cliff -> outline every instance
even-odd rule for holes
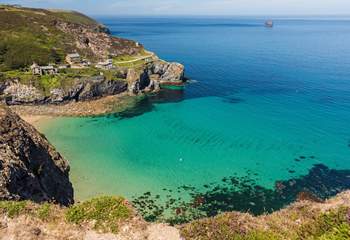
[[[65,208],[52,204],[35,204],[31,202],[24,202],[0,201],[0,238],[18,240],[59,240],[63,239],[80,240],[84,239],[95,240],[195,240],[329,240],[345,240],[350,239],[350,192],[344,192],[324,202],[303,201],[297,202],[286,208],[268,215],[263,215],[255,217],[247,213],[231,212],[222,214],[216,217],[208,218],[173,227],[157,223],[148,223],[141,219],[128,203],[120,197],[103,197],[84,202]]]
[[[72,101],[80,101],[91,100],[124,92],[128,92],[132,95],[152,91],[159,91],[161,82],[184,82],[184,66],[178,63],[170,63],[161,60],[153,53],[146,51],[141,44],[134,41],[112,36],[108,28],[88,17],[78,12],[57,10],[37,9],[0,5],[0,100],[9,105],[29,105],[66,103]],[[40,76],[32,73],[29,67],[34,62],[38,64],[55,66],[57,74],[47,74]],[[81,64],[67,68],[66,56],[71,53],[79,53],[81,57]],[[103,68],[96,68],[97,63],[107,59],[113,60],[113,67]]]
[[[160,60],[145,64],[143,67],[123,69],[124,73],[120,73],[120,78],[108,78],[97,73],[90,76],[82,75],[71,78],[62,76],[56,85],[45,91],[33,80],[29,83],[21,80],[21,76],[0,81],[0,100],[3,99],[7,105],[36,104],[51,104],[66,103],[72,101],[81,101],[92,100],[107,96],[119,94],[124,92],[128,92],[132,94],[137,94],[145,92],[158,91],[162,82],[182,81],[184,77],[184,69],[183,65],[176,63],[170,63]]]
[[[73,11],[38,9],[0,5],[0,20],[1,24],[0,35],[0,69],[16,69],[30,65],[34,62],[41,64],[46,64],[52,62],[63,62],[66,54],[73,52],[79,52],[81,56],[92,60],[105,58],[111,55],[135,54],[139,53],[143,50],[143,46],[133,41],[121,38],[111,36],[107,28],[94,20],[80,13]]]
[[[31,200],[35,202],[52,201],[64,205],[68,205],[73,203],[73,190],[72,185],[69,180],[69,167],[68,163],[49,143],[45,137],[7,108],[0,105],[0,199],[5,200]]]
[[[243,240],[343,240],[350,239],[350,192],[346,191],[337,195],[337,196],[322,202],[315,201],[311,199],[299,201],[292,204],[286,208],[270,214],[263,214],[259,216],[253,216],[247,213],[233,212],[224,213],[214,217],[197,220],[184,225],[180,226],[182,236],[186,239],[207,240],[230,240],[234,239]]]

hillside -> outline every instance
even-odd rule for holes
[[[72,11],[27,8],[4,5],[0,5],[0,100],[9,105],[36,105],[65,103],[79,101],[94,100],[98,98],[119,94],[126,91],[132,95],[147,92],[158,91],[162,82],[173,82],[182,84],[184,80],[184,66],[177,63],[170,63],[161,60],[153,53],[146,51],[141,44],[134,41],[111,36],[107,28],[94,20],[80,13]]]
[[[142,46],[133,41],[109,36],[108,29],[94,20],[78,12],[27,8],[0,5],[0,21],[1,25],[0,34],[0,71],[22,68],[31,65],[34,61],[39,64],[56,63],[63,62],[66,54],[77,51],[84,57],[94,60],[104,58],[111,55],[136,54],[143,50]]]
[[[276,212],[272,214],[255,217],[249,214],[236,212],[226,213],[213,218],[198,220],[184,225],[171,227],[160,223],[148,223],[141,219],[125,199],[118,197],[102,197],[75,204],[67,208],[48,203],[37,204],[27,201],[16,202],[10,201],[0,201],[0,239],[27,240],[60,240],[64,239],[77,240],[83,239],[98,240],[233,240],[346,240],[350,238],[349,208],[350,204],[350,192],[345,192],[323,203],[308,201],[297,202],[285,209]]]

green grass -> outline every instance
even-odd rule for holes
[[[102,70],[91,67],[90,68],[78,69],[66,69],[60,70],[59,74],[55,75],[42,75],[44,76],[33,75],[30,71],[24,70],[14,70],[2,72],[0,75],[0,82],[9,79],[19,79],[20,83],[34,86],[46,96],[50,96],[50,91],[55,88],[69,89],[72,85],[76,78],[81,78],[95,76],[99,76],[101,71],[107,80],[125,80],[122,73],[116,69],[108,70]]]
[[[147,61],[143,59],[139,60],[133,62],[119,63],[114,62],[115,65],[119,67],[128,68],[135,68],[140,67],[147,63]]]
[[[94,27],[99,25],[95,20],[76,12],[55,12],[39,9],[19,8],[8,8],[5,10],[0,8],[0,20],[1,24],[0,33],[0,70],[9,69],[19,69],[31,65],[33,61],[43,65],[52,62],[63,62],[65,54],[74,50],[74,37],[59,30],[52,23],[56,21],[62,21],[88,25]],[[85,55],[91,54],[87,51]]]
[[[136,56],[126,55],[123,55],[115,57],[114,56],[113,61],[116,62],[129,61],[139,58]]]
[[[28,202],[26,201],[0,201],[0,211],[6,214],[11,218],[15,217],[25,212]]]
[[[46,221],[50,220],[51,212],[51,204],[47,203],[45,203],[41,205],[40,206],[37,211],[37,217],[42,220],[45,221]]]
[[[90,25],[97,25],[98,23],[93,19],[89,17],[78,12],[72,11],[51,11],[51,13],[59,18],[64,20],[68,22],[79,24]]]
[[[308,224],[305,224],[301,229],[299,233],[299,239],[320,240],[341,240],[350,239],[350,208],[339,208],[341,209],[334,210],[328,213],[318,216],[315,220]]]
[[[123,198],[117,197],[101,197],[99,198],[95,198],[89,201],[84,202],[80,204],[76,204],[67,210],[66,217],[67,221],[72,223],[79,224],[86,222],[94,221],[95,223],[94,228],[100,230],[105,231],[118,232],[118,224],[121,220],[125,220],[131,215],[131,211],[125,204]]]
[[[199,240],[287,240],[345,240],[350,239],[350,209],[342,207],[330,211],[326,213],[322,213],[310,211],[306,212],[300,212],[300,209],[296,210],[290,210],[287,215],[271,215],[265,221],[254,219],[253,217],[247,218],[237,216],[239,215],[225,214],[215,217],[191,222],[182,226],[181,231],[183,237],[188,240],[194,239]],[[293,211],[298,212],[298,217],[294,220]],[[295,224],[296,220],[300,221],[300,224]]]

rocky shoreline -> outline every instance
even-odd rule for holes
[[[81,102],[94,100],[108,96],[118,95],[122,93],[132,95],[137,95],[148,92],[155,92],[159,91],[161,82],[184,82],[184,69],[183,65],[176,63],[169,63],[161,60],[157,60],[140,69],[128,69],[124,76],[126,80],[108,80],[103,76],[95,76],[80,78],[76,78],[68,87],[56,88],[52,89],[47,95],[43,93],[32,84],[23,84],[17,79],[8,79],[0,84],[0,97],[6,105],[12,106],[17,105],[35,105],[37,106],[49,104],[57,105],[75,102]]]
[[[29,105],[19,105],[7,106],[12,110],[22,117],[25,116],[36,116],[59,117],[84,117],[99,116],[107,114],[120,112],[130,107],[134,106],[139,97],[135,96],[131,96],[126,93],[122,93],[118,95],[102,97],[102,98],[94,100],[79,102],[68,102],[70,103],[56,105],[56,104]]]

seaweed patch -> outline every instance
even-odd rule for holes
[[[166,193],[165,199],[161,199],[159,195],[153,196],[149,191],[133,199],[133,204],[147,221],[165,221],[171,224],[178,224],[190,221],[195,219],[214,216],[223,212],[234,211],[238,211],[249,212],[256,215],[267,213],[280,209],[298,199],[306,198],[311,199],[324,199],[335,195],[340,192],[350,188],[350,170],[339,170],[329,169],[326,165],[318,164],[312,167],[307,175],[280,181],[276,181],[274,189],[266,188],[257,184],[254,176],[248,175],[244,177],[231,176],[223,178],[220,183],[208,183],[199,188],[189,185],[185,185],[178,187],[176,193],[181,193],[176,195],[169,189],[163,189]],[[187,197],[178,197],[180,196],[189,196]]]

